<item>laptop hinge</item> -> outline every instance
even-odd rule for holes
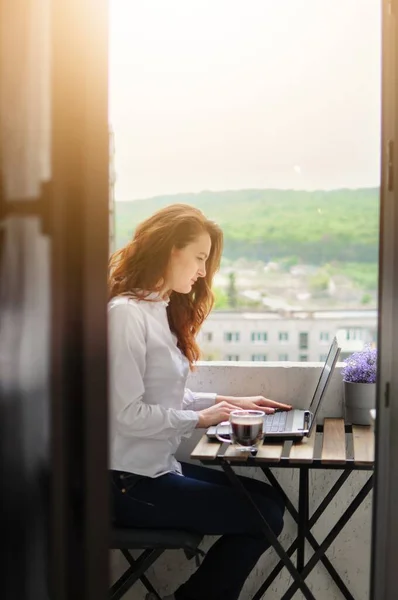
[[[309,431],[312,423],[312,418],[313,420],[314,416],[312,412],[308,410],[305,410],[304,413],[304,419],[303,428],[299,428],[299,431]]]

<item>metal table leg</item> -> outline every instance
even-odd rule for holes
[[[277,538],[266,520],[249,493],[248,493],[243,484],[227,461],[222,461],[222,467],[233,485],[250,504],[257,514],[259,518],[259,523],[264,534],[277,553],[292,576],[298,589],[300,589],[307,600],[315,600],[315,598],[305,582],[303,577],[297,570]]]
[[[301,467],[299,474],[299,500],[298,523],[298,541],[299,541],[297,553],[297,569],[300,573],[303,571],[305,562],[305,545],[308,525],[309,513],[309,467]]]
[[[369,493],[373,486],[373,474],[361,489],[360,491],[351,503],[346,511],[329,533],[304,568],[302,572],[302,577],[306,578],[322,557],[337,536]],[[294,595],[300,586],[295,581],[280,600],[290,600]]]
[[[307,540],[315,551],[319,549],[320,545],[310,531],[348,478],[352,471],[346,470],[341,474],[339,478],[332,487],[309,520],[306,533]],[[269,481],[278,491],[284,499],[286,507],[289,512],[298,525],[299,521],[299,514],[273,473],[269,467],[262,467],[263,472]],[[319,558],[346,600],[354,600],[354,598],[336,570],[325,554]],[[284,564],[280,561],[275,567],[264,583],[260,587],[253,597],[253,600],[260,600],[266,591],[284,567]],[[287,551],[289,558],[299,548],[299,538],[296,539]]]

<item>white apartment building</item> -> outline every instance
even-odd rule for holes
[[[258,312],[214,311],[205,322],[197,340],[203,352],[202,360],[212,361],[274,361],[313,362],[324,361],[333,337],[337,336],[342,349],[341,358],[345,358],[353,352],[362,349],[365,343],[377,343],[377,310],[326,310],[324,311]]]

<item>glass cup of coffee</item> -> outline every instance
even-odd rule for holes
[[[230,438],[226,438],[218,434],[218,425],[216,429],[216,436],[219,441],[236,444],[241,451],[257,451],[260,444],[264,438],[263,427],[265,413],[260,410],[242,410],[238,409],[231,412],[229,417],[231,433]]]

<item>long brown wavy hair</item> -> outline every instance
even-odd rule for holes
[[[200,351],[195,338],[203,322],[210,312],[214,303],[214,296],[211,288],[214,275],[220,265],[223,243],[223,235],[219,226],[206,218],[199,209],[185,204],[173,204],[160,210],[137,226],[132,241],[112,255],[109,262],[109,274],[108,279],[109,299],[119,295],[126,295],[143,301],[151,292],[160,292],[173,247],[180,249],[195,241],[197,237],[206,232],[211,236],[211,249],[206,265],[206,276],[198,279],[188,294],[184,294],[172,291],[167,309],[168,320],[171,330],[177,337],[179,348],[188,359],[192,370],[193,363],[200,358]]]

